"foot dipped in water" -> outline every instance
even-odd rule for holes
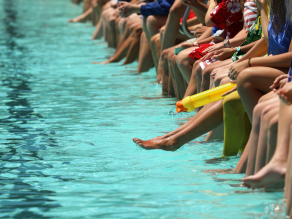
[[[111,63],[110,60],[106,60],[108,61],[96,62],[92,62],[92,64],[107,64]]]
[[[135,143],[142,148],[148,150],[156,149],[160,149],[168,151],[174,151],[180,148],[183,145],[178,144],[176,141],[172,140],[169,138],[155,138],[148,140],[144,141],[142,140],[137,138],[133,138],[134,143]]]
[[[263,188],[273,184],[281,181],[284,180],[286,171],[286,162],[280,161],[273,161],[271,160],[266,166],[262,168],[259,172],[254,175],[243,178],[243,186],[254,189],[257,188]]]

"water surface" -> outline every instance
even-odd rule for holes
[[[67,19],[76,16],[82,11],[82,7],[71,4],[69,0],[0,0],[0,74],[1,78],[0,107],[0,169],[0,195],[1,217],[30,218],[194,218],[284,218],[282,202],[283,192],[266,193],[229,186],[240,182],[241,175],[224,175],[207,173],[203,170],[223,168],[234,168],[239,158],[235,157],[212,163],[205,161],[222,155],[222,142],[205,143],[203,136],[186,145],[176,152],[154,151],[146,151],[136,146],[131,139],[135,137],[146,139],[171,131],[187,120],[187,115],[179,115],[172,113],[175,109],[173,99],[157,99],[145,100],[144,97],[158,97],[161,92],[161,87],[155,83],[155,70],[139,75],[135,75],[136,63],[123,67],[120,63],[108,65],[92,65],[90,61],[103,61],[114,52],[102,40],[94,41],[89,40],[94,29],[90,23],[82,24],[67,24]]]

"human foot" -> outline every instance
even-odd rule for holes
[[[110,62],[110,60],[106,60],[108,61],[96,62],[92,62],[92,64],[109,64]]]
[[[280,181],[284,180],[285,175],[287,166],[286,162],[280,161],[270,161],[267,165],[254,175],[243,178],[243,186],[247,186],[246,187],[255,189],[256,188],[263,188]]]
[[[166,138],[158,139],[156,138],[145,141],[142,140],[137,138],[133,138],[134,143],[135,143],[142,148],[148,150],[156,149],[160,149],[168,151],[174,151],[180,148],[181,146],[181,145],[174,141],[169,139],[170,138]]]
[[[75,18],[74,19],[70,19],[69,18],[68,23],[72,23],[83,22],[83,19]]]

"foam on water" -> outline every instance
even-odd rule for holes
[[[153,70],[140,75],[135,75],[136,63],[124,67],[120,63],[108,65],[92,65],[90,61],[102,61],[113,53],[102,40],[94,41],[89,40],[94,28],[89,24],[67,24],[67,19],[78,15],[82,9],[66,0],[16,0],[10,1],[0,0],[0,69],[1,75],[0,154],[1,182],[0,192],[1,216],[36,218],[54,217],[73,218],[88,218],[92,217],[107,218],[261,218],[284,217],[282,201],[283,192],[266,193],[233,187],[243,175],[205,173],[204,170],[234,168],[239,158],[235,157],[215,162],[205,161],[222,155],[222,142],[203,142],[205,136],[196,139],[175,152],[167,152],[158,150],[146,151],[136,146],[132,141],[133,137],[148,139],[175,129],[184,121],[187,116],[174,114],[174,99],[153,99],[148,97],[158,97],[161,93],[161,87],[155,83],[155,74]]]

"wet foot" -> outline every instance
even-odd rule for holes
[[[275,183],[285,180],[284,179],[286,171],[286,162],[278,161],[271,161],[263,168],[257,173],[254,175],[243,178],[243,186],[254,189],[257,188],[263,188]]]
[[[137,138],[133,138],[134,143],[135,143],[142,148],[148,150],[156,149],[160,149],[168,151],[174,151],[178,149],[182,145],[180,145],[176,142],[168,138],[164,138],[158,139],[160,138],[155,138],[145,141],[142,140]]]
[[[108,61],[96,62],[92,62],[92,64],[109,64],[110,62],[110,60],[106,60]]]
[[[72,23],[83,22],[81,18],[81,20],[79,19],[73,18],[75,19],[70,19],[69,18],[68,23]]]
[[[208,173],[212,173],[227,174],[232,174],[236,172],[232,169],[213,169],[211,170],[204,170],[203,172]]]

